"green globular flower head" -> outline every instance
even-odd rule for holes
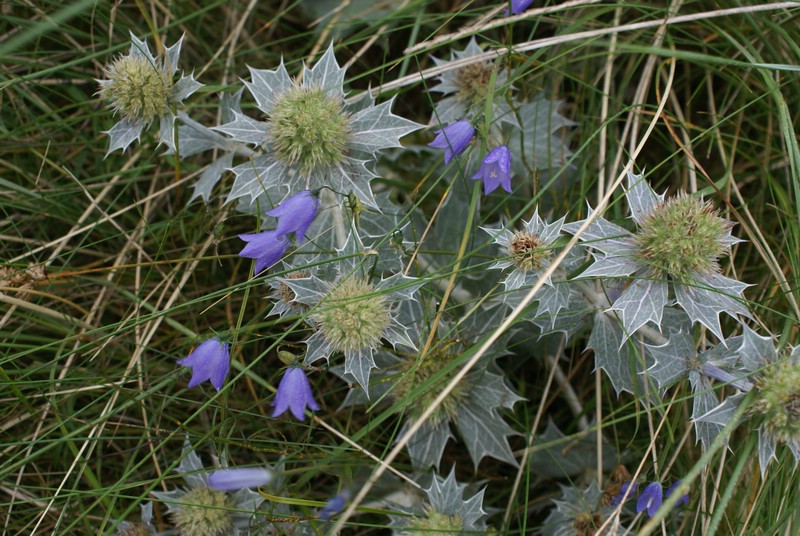
[[[117,59],[106,68],[107,81],[102,81],[99,92],[100,97],[108,102],[115,113],[121,114],[124,119],[132,121],[139,120],[149,123],[162,116],[170,113],[170,100],[173,86],[170,74],[143,56],[124,56]]]
[[[384,333],[391,323],[390,306],[385,296],[374,291],[373,286],[366,278],[351,275],[332,288],[328,295],[320,304],[316,312],[312,316],[313,320],[318,323],[323,336],[333,347],[335,351],[354,351],[372,348],[378,345]]]
[[[446,343],[431,351],[428,355],[417,360],[412,358],[402,363],[400,367],[403,371],[402,377],[398,380],[391,394],[393,398],[399,401],[408,400],[411,393],[428,382],[451,362],[457,355],[448,351],[455,343],[450,344]],[[472,385],[466,376],[462,381],[458,383],[432,415],[428,419],[427,423],[434,426],[444,421],[452,421],[456,419],[458,409],[469,395]],[[429,383],[425,392],[414,400],[409,408],[410,418],[417,418],[428,408],[439,395],[442,387],[448,385],[459,369],[454,369],[435,383]]]
[[[233,522],[227,510],[235,507],[225,493],[205,487],[199,487],[191,490],[182,497],[182,506],[171,513],[172,518],[182,535],[191,536],[217,536],[228,533],[233,528]]]
[[[763,420],[762,428],[765,434],[777,442],[787,443],[794,445],[800,444],[800,364],[790,359],[785,359],[765,368],[762,376],[755,380],[755,384],[759,397],[749,409],[751,415],[760,416]]]
[[[343,100],[320,89],[294,86],[278,98],[269,120],[269,135],[276,159],[286,166],[298,165],[302,173],[309,174],[322,169],[327,169],[341,163],[347,155],[347,145],[350,139],[350,123],[348,115],[344,110]]]
[[[706,274],[717,273],[719,269],[717,259],[728,252],[731,246],[721,239],[729,232],[731,223],[718,216],[718,211],[713,209],[711,204],[697,197],[681,194],[660,204],[644,218],[634,239],[640,261],[650,266],[656,277],[670,277],[683,282],[691,281],[694,273]]]
[[[410,533],[414,532],[448,534],[459,534],[463,533],[463,519],[457,514],[449,514],[437,512],[429,507],[427,507],[424,517],[419,517],[415,516],[410,519],[407,531]]]
[[[548,263],[552,255],[552,251],[547,246],[549,245],[536,233],[532,233],[525,229],[515,232],[508,245],[508,253],[511,258],[511,262],[519,269],[523,271],[535,271],[544,268]]]

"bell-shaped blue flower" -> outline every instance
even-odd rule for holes
[[[305,190],[285,200],[276,207],[266,213],[269,215],[278,218],[278,224],[275,230],[278,235],[284,236],[289,233],[294,233],[298,243],[302,243],[305,238],[305,234],[315,217],[319,202],[318,198],[312,195],[310,191]]]
[[[286,238],[276,230],[272,230],[259,233],[239,235],[239,238],[248,244],[239,252],[239,256],[247,258],[255,259],[255,273],[257,274],[266,268],[277,262],[284,254],[289,244]]]
[[[681,483],[681,480],[677,480],[666,490],[665,495],[666,498],[669,498],[671,495]],[[675,505],[678,506],[683,504],[687,504],[689,500],[688,494],[685,494],[679,498]]]
[[[275,471],[262,467],[255,467],[253,468],[236,468],[216,470],[210,473],[208,477],[208,484],[210,488],[220,491],[226,492],[259,487],[268,484],[274,480],[276,475]]]
[[[638,482],[633,481],[631,482],[626,482],[622,483],[619,494],[618,494],[612,499],[611,506],[617,506],[625,500],[626,501],[634,496],[637,490],[638,486]]]
[[[303,421],[305,418],[305,411],[306,407],[316,411],[320,409],[314,399],[310,384],[303,369],[296,367],[290,367],[286,371],[278,387],[275,399],[272,403],[274,410],[272,416],[273,418],[282,415],[288,408],[296,419]]]
[[[319,512],[318,517],[322,520],[328,521],[331,517],[331,516],[342,510],[345,506],[350,497],[350,493],[348,490],[344,490],[327,501],[325,505]]]
[[[526,10],[530,7],[534,0],[511,0],[511,13],[515,15],[521,13]],[[508,9],[505,14],[508,15]]]
[[[192,376],[188,385],[190,389],[209,379],[215,390],[220,391],[229,372],[230,364],[229,346],[214,337],[202,343],[186,357],[178,361],[177,364],[192,368]]]
[[[475,175],[471,177],[474,180],[483,180],[484,190],[484,195],[488,194],[500,186],[511,194],[510,174],[511,164],[511,155],[507,146],[499,146],[490,152],[483,160],[480,169]]]
[[[663,502],[662,487],[659,482],[652,482],[646,486],[639,496],[636,508],[637,514],[645,510],[646,510],[649,516],[653,517]]]
[[[464,150],[471,140],[474,134],[474,128],[468,120],[460,120],[435,131],[437,135],[435,138],[428,146],[445,150],[444,163],[448,164],[454,156],[458,155]]]

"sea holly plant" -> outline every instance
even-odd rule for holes
[[[666,343],[659,345],[645,344],[646,349],[653,362],[646,372],[648,376],[654,379],[661,390],[681,380],[688,379],[692,390],[693,405],[691,414],[694,421],[697,441],[701,442],[704,448],[708,448],[713,440],[722,430],[722,425],[698,419],[721,404],[714,388],[713,379],[729,384],[734,387],[749,390],[751,384],[740,375],[732,372],[738,359],[736,353],[728,346],[737,342],[737,338],[728,339],[727,344],[721,343],[704,351],[698,352],[696,345],[690,334],[690,322],[686,319],[679,324],[674,322],[669,330],[669,336]]]
[[[742,392],[729,397],[718,406],[702,416],[698,420],[724,426],[730,423],[741,404],[749,400],[742,421],[758,430],[758,456],[762,477],[775,455],[778,444],[786,444],[796,461],[800,461],[800,346],[786,346],[777,350],[771,337],[764,337],[745,327],[741,336],[730,339],[728,343],[737,359],[733,376],[740,379],[738,386]]]
[[[440,83],[430,88],[431,92],[442,93],[445,97],[436,103],[430,121],[430,125],[445,125],[466,117],[475,117],[484,112],[487,98],[492,97],[492,119],[517,124],[517,119],[504,97],[507,90],[507,73],[501,69],[496,69],[495,63],[491,61],[469,63],[463,67],[446,71],[438,77]],[[452,51],[450,60],[445,60],[435,57],[431,57],[437,66],[442,66],[457,60],[462,60],[482,54],[482,50],[473,36],[462,51]],[[494,88],[491,84],[494,77]]]
[[[170,491],[151,491],[158,500],[166,504],[170,518],[179,532],[183,534],[235,534],[237,530],[246,533],[250,525],[250,517],[263,501],[261,495],[249,489],[243,488],[229,494],[209,486],[210,471],[205,470],[199,457],[195,452],[187,438],[184,443],[181,460],[175,470],[181,475],[188,487],[175,489]]]
[[[236,178],[228,199],[248,198],[253,201],[269,188],[277,187],[286,196],[303,190],[327,187],[342,195],[353,194],[366,205],[376,207],[370,185],[376,175],[373,169],[378,153],[384,149],[401,146],[399,139],[422,126],[391,113],[392,99],[377,106],[369,91],[348,102],[343,86],[346,71],[337,64],[332,44],[313,68],[304,68],[300,84],[290,77],[282,61],[276,70],[250,69],[250,80],[244,83],[265,120],[257,120],[235,110],[233,120],[215,128],[235,141],[255,146],[257,151],[249,160],[232,168]]]
[[[398,322],[396,312],[403,300],[416,300],[415,294],[423,282],[397,273],[386,278],[374,277],[371,273],[369,259],[357,233],[351,232],[342,248],[337,251],[337,258],[329,264],[329,277],[323,279],[312,273],[305,277],[283,278],[278,280],[294,293],[293,301],[309,308],[307,320],[316,332],[305,341],[308,348],[304,362],[309,365],[323,358],[327,361],[333,354],[345,354],[345,371],[368,393],[370,373],[376,366],[373,355],[384,339],[394,347],[400,344],[410,348],[416,348],[407,332],[408,328]]]
[[[613,507],[604,500],[604,492],[598,488],[595,480],[584,490],[574,486],[561,486],[561,498],[552,500],[555,506],[551,511],[538,533],[547,536],[584,536],[599,534],[598,530],[601,526],[605,526],[607,531],[602,534],[624,534],[625,528],[620,525],[619,520],[609,520],[614,511]]]
[[[505,304],[512,308],[517,306],[548,267],[560,250],[557,246],[565,218],[561,218],[553,223],[547,223],[539,216],[538,207],[528,221],[523,220],[519,230],[504,224],[481,227],[493,240],[500,250],[501,258],[489,268],[504,271],[507,275],[502,281],[504,289],[500,297]],[[547,278],[535,297],[538,302],[538,308],[528,316],[532,318],[540,317],[552,329],[561,310],[568,307],[571,299],[576,291],[575,286],[566,282],[568,272],[578,267],[581,261],[577,252],[568,256],[559,266],[553,276]]]
[[[450,424],[455,426],[476,468],[484,457],[491,457],[513,465],[518,465],[506,438],[518,434],[505,421],[500,413],[504,409],[511,409],[522,399],[507,384],[505,378],[495,363],[496,359],[506,353],[507,335],[498,340],[476,366],[457,384],[440,405],[408,442],[407,448],[414,467],[424,469],[434,466],[438,468],[448,441],[454,438]],[[401,407],[405,420],[400,436],[428,408],[461,369],[457,362],[470,350],[471,342],[465,339],[478,324],[491,325],[501,318],[501,308],[495,306],[492,310],[476,312],[457,334],[452,323],[447,321],[440,326],[430,350],[423,355],[402,350],[391,352],[384,350],[377,352],[375,357],[379,370],[373,376],[368,397],[362,392],[351,391],[343,404],[344,407],[365,404],[372,400],[390,401]],[[401,319],[405,324],[418,325],[426,321],[418,311],[410,315],[402,314]],[[424,345],[430,330],[424,327],[419,329],[419,345]],[[332,367],[331,372],[347,380],[347,376],[341,367]]]
[[[487,529],[485,519],[488,513],[483,509],[484,489],[465,499],[467,485],[458,483],[455,477],[455,467],[453,467],[446,478],[441,478],[434,473],[429,487],[425,490],[426,496],[421,509],[397,508],[406,515],[390,515],[390,525],[393,529],[393,534],[402,535],[413,533],[472,534],[485,534]]]
[[[626,198],[637,229],[635,234],[598,216],[581,235],[582,242],[592,249],[594,262],[580,277],[630,278],[630,282],[609,308],[618,312],[626,334],[631,335],[649,322],[661,327],[664,308],[674,299],[694,322],[701,323],[723,342],[724,338],[718,316],[724,312],[737,319],[751,315],[741,302],[742,294],[747,285],[720,274],[719,259],[730,253],[731,246],[741,240],[730,235],[733,223],[721,218],[711,204],[699,197],[681,194],[669,199],[655,193],[642,176],[628,172]],[[566,232],[576,232],[584,222],[576,222],[564,225]]]
[[[119,57],[105,68],[106,79],[98,81],[100,87],[98,94],[121,119],[107,133],[110,138],[108,154],[118,149],[124,150],[134,141],[140,139],[142,132],[150,123],[158,121],[160,129],[159,142],[165,144],[171,151],[175,149],[174,139],[175,107],[202,86],[192,75],[182,75],[177,81],[173,82],[178,66],[183,37],[172,46],[165,49],[164,57],[158,59],[150,52],[147,42],[131,34],[131,47],[128,55]]]

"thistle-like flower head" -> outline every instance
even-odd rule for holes
[[[251,515],[264,500],[259,494],[248,489],[239,489],[234,493],[226,493],[209,486],[209,473],[205,471],[199,457],[194,452],[188,439],[184,443],[181,462],[175,470],[182,474],[188,488],[180,488],[170,491],[153,491],[152,494],[167,505],[169,515],[180,534],[189,534],[203,536],[217,536],[246,532],[249,528]]]
[[[561,231],[564,221],[564,217],[552,223],[547,223],[538,215],[538,207],[529,221],[522,221],[522,229],[515,230],[501,223],[496,226],[480,227],[494,239],[494,243],[499,246],[502,257],[489,268],[507,270],[507,276],[503,281],[504,289],[501,298],[505,305],[512,308],[518,305],[530,287],[536,283],[540,276],[550,265],[552,258],[558,253],[556,244],[561,236]],[[548,319],[552,330],[563,309],[568,308],[578,293],[574,286],[563,282],[567,273],[580,265],[583,261],[576,251],[570,254],[551,278],[547,279],[537,294],[538,308],[531,314],[543,323]]]
[[[800,461],[800,346],[788,347],[778,352],[773,351],[772,355],[764,355],[763,367],[753,381],[755,388],[755,401],[746,409],[749,416],[761,424],[758,429],[759,437],[759,456],[762,474],[775,454],[776,445],[783,443],[791,450],[796,462]]]
[[[603,493],[597,486],[595,481],[585,490],[570,486],[561,486],[562,496],[558,499],[553,500],[555,506],[546,519],[540,533],[549,536],[593,536],[598,534],[597,530],[606,522],[614,510],[610,507],[605,505],[603,501]],[[605,525],[609,529],[603,534],[622,534],[624,529],[612,523]]]
[[[275,399],[271,404],[275,407],[272,416],[274,418],[280,416],[288,409],[295,418],[300,421],[304,421],[305,417],[305,409],[308,408],[317,411],[321,409],[314,399],[310,384],[308,380],[305,372],[302,368],[291,366],[286,371],[279,385]]]
[[[522,229],[518,230],[509,229],[501,223],[496,227],[481,227],[481,229],[490,235],[499,247],[504,257],[490,267],[501,270],[512,269],[504,281],[504,285],[510,290],[533,284],[541,273],[550,266],[550,262],[554,255],[554,244],[559,238],[564,221],[563,217],[555,222],[548,224],[538,215],[538,207],[529,221],[522,221]]]
[[[448,70],[438,77],[440,83],[432,87],[429,91],[442,93],[445,97],[436,103],[430,122],[431,125],[447,124],[465,117],[474,117],[483,112],[488,96],[493,93],[493,117],[516,125],[516,117],[512,112],[501,92],[507,81],[507,73],[502,69],[498,70],[493,89],[490,85],[494,68],[493,61],[472,62],[459,68]],[[452,50],[450,60],[431,57],[437,66],[445,65],[454,61],[463,60],[484,53],[473,36],[462,51]]]
[[[182,77],[173,84],[173,79],[178,69],[178,63],[183,37],[171,47],[166,48],[163,59],[157,59],[150,51],[146,42],[139,39],[131,34],[132,45],[128,55],[119,57],[106,67],[105,73],[108,79],[98,81],[100,88],[98,94],[122,119],[106,132],[111,138],[107,155],[117,149],[125,150],[133,141],[139,139],[144,128],[157,119],[160,123],[160,143],[164,143],[170,150],[174,151],[174,119],[173,106],[180,103],[202,86],[191,75]]]
[[[738,359],[731,376],[739,380],[735,384],[740,390],[752,392],[752,401],[745,410],[745,421],[758,427],[758,452],[760,468],[763,476],[775,454],[778,444],[783,443],[791,450],[796,462],[800,462],[800,346],[788,346],[776,350],[772,337],[760,336],[745,325],[742,335],[729,339],[730,352]],[[718,406],[711,409],[695,420],[716,424],[721,427],[730,423],[741,403],[747,399],[744,393],[729,396]]]
[[[432,147],[444,150],[444,163],[448,164],[454,156],[461,154],[474,136],[475,129],[468,120],[462,119],[435,131],[436,137],[428,145]]]
[[[451,423],[457,428],[476,468],[484,457],[489,456],[513,465],[517,463],[506,437],[517,434],[504,420],[501,412],[502,408],[512,409],[521,398],[508,385],[493,363],[496,358],[505,353],[505,339],[495,343],[483,362],[457,383],[440,405],[410,440],[407,447],[414,466],[423,470],[433,466],[438,467],[448,440],[453,437]],[[471,347],[462,340],[441,339],[426,354],[378,351],[375,358],[379,369],[374,375],[375,379],[370,386],[369,396],[354,390],[349,393],[344,405],[367,404],[369,399],[393,401],[403,406],[408,418],[401,433],[424,412],[461,369],[452,363]],[[488,314],[476,314],[475,324],[480,323],[485,330],[503,311],[495,306]],[[341,367],[332,367],[332,371],[339,377],[348,378]],[[428,335],[423,329],[418,340],[425,341]],[[416,320],[404,319],[407,324],[417,324]],[[474,323],[471,319],[461,325]]]
[[[251,79],[244,84],[256,101],[258,109],[266,116],[266,121],[255,120],[237,111],[234,120],[216,128],[237,141],[257,145],[262,151],[247,162],[233,168],[236,178],[228,200],[246,196],[255,199],[267,188],[277,185],[290,194],[304,190],[328,187],[343,195],[352,193],[367,205],[376,207],[368,183],[377,175],[371,170],[379,152],[386,148],[400,147],[399,138],[422,126],[391,114],[392,100],[376,106],[369,91],[353,101],[346,101],[343,88],[345,69],[338,66],[331,45],[313,69],[304,68],[301,83],[292,80],[282,62],[276,70],[250,69]]]
[[[220,391],[229,372],[230,364],[229,345],[216,338],[212,338],[202,343],[187,356],[176,363],[192,369],[192,376],[188,385],[191,389],[204,381],[209,380],[214,388]]]
[[[705,325],[721,342],[724,338],[718,317],[723,311],[734,318],[750,317],[748,310],[738,301],[747,285],[724,276],[719,272],[718,259],[729,252],[731,245],[741,241],[731,235],[732,223],[722,219],[710,205],[699,198],[681,195],[666,200],[654,192],[641,176],[629,172],[627,198],[632,217],[638,228],[634,234],[599,217],[580,237],[593,249],[594,262],[581,277],[631,277],[631,282],[610,308],[619,311],[628,336],[650,321],[660,327],[664,308],[671,302],[669,291],[671,284],[675,299],[693,321]],[[584,222],[577,222],[563,226],[569,232],[575,232]]]
[[[308,348],[304,363],[309,364],[337,353],[343,353],[345,357],[345,370],[367,391],[369,382],[370,370],[376,367],[373,357],[374,350],[385,340],[393,346],[401,344],[409,348],[416,348],[407,334],[407,329],[397,321],[396,310],[404,300],[415,300],[415,292],[422,284],[416,280],[397,273],[385,279],[375,280],[370,276],[369,261],[363,256],[364,248],[357,234],[351,233],[342,249],[337,251],[339,256],[328,271],[335,275],[322,279],[313,273],[309,277],[289,278],[280,280],[295,293],[294,301],[310,308],[308,320],[316,331],[306,342]]]
[[[471,177],[474,180],[482,180],[484,187],[484,194],[487,195],[499,186],[511,194],[510,169],[511,171],[511,155],[507,147],[503,145],[492,150],[482,161],[479,171]]]

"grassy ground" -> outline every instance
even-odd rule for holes
[[[577,124],[566,132],[574,185],[565,189],[534,174],[508,200],[486,205],[478,217],[484,224],[531,209],[530,195],[551,207],[547,218],[577,220],[607,191],[633,153],[657,192],[700,191],[737,224],[734,234],[744,240],[724,262],[724,272],[752,285],[745,294],[758,331],[776,333],[784,344],[798,344],[800,165],[796,118],[800,112],[798,9],[783,5],[728,2],[616,3],[573,0],[508,22],[499,2],[414,0],[387,3],[316,1],[59,2],[10,0],[0,4],[0,482],[0,525],[4,534],[113,534],[120,520],[135,521],[150,493],[183,485],[174,472],[186,436],[209,467],[212,455],[223,451],[238,464],[276,464],[283,457],[289,483],[273,501],[282,501],[304,519],[345,485],[360,486],[392,448],[401,428],[396,416],[382,408],[339,408],[350,387],[323,369],[311,377],[320,410],[312,421],[270,420],[272,397],[282,372],[276,341],[302,353],[300,324],[269,319],[264,280],[252,278],[251,260],[239,258],[240,233],[255,232],[257,220],[224,203],[229,176],[208,203],[190,201],[192,186],[209,161],[208,155],[180,160],[163,154],[152,128],[125,152],[107,154],[107,131],[116,119],[95,96],[106,63],[129,50],[129,33],[147,38],[153,51],[185,35],[180,67],[207,84],[187,101],[193,119],[215,124],[219,91],[239,89],[249,66],[273,70],[283,58],[291,75],[316,61],[332,40],[339,63],[348,63],[347,84],[353,92],[385,85],[379,101],[397,94],[394,113],[426,125],[437,97],[428,91],[434,81],[419,75],[475,36],[482,46],[505,52],[501,61],[518,96],[541,95],[564,102],[559,111]],[[762,479],[755,451],[756,436],[743,427],[732,434],[729,447],[703,455],[689,420],[692,401],[688,385],[666,391],[662,406],[650,407],[628,393],[617,397],[606,377],[594,370],[587,332],[579,332],[555,355],[556,342],[539,345],[522,331],[509,344],[511,355],[498,361],[508,380],[525,400],[503,415],[520,435],[510,440],[517,456],[550,419],[568,436],[564,449],[588,442],[582,471],[559,477],[526,464],[519,468],[487,458],[474,470],[463,444],[451,442],[442,461],[442,476],[455,464],[458,480],[487,486],[484,509],[500,512],[488,519],[500,534],[536,533],[563,485],[609,484],[609,471],[598,475],[599,435],[629,470],[677,478],[695,472],[689,505],[652,528],[663,534],[794,534],[800,530],[798,484],[794,458],[784,446]],[[380,166],[383,178],[372,184],[432,217],[444,190],[434,165],[419,170],[411,157],[396,153]],[[218,395],[211,388],[187,389],[187,372],[176,365],[204,336],[231,329],[234,385]],[[387,526],[385,515],[362,511],[348,520],[347,531],[367,534]],[[619,191],[605,216],[622,224],[627,213]],[[407,477],[421,482],[403,453],[392,466]],[[433,138],[428,128],[403,139],[406,145],[423,145]],[[165,507],[155,505],[155,526],[163,530],[170,524]],[[386,510],[379,487],[364,505]],[[457,276],[481,275],[481,266],[463,266]],[[626,525],[642,530],[647,520],[640,516]],[[725,333],[736,333],[739,325],[726,318]]]

